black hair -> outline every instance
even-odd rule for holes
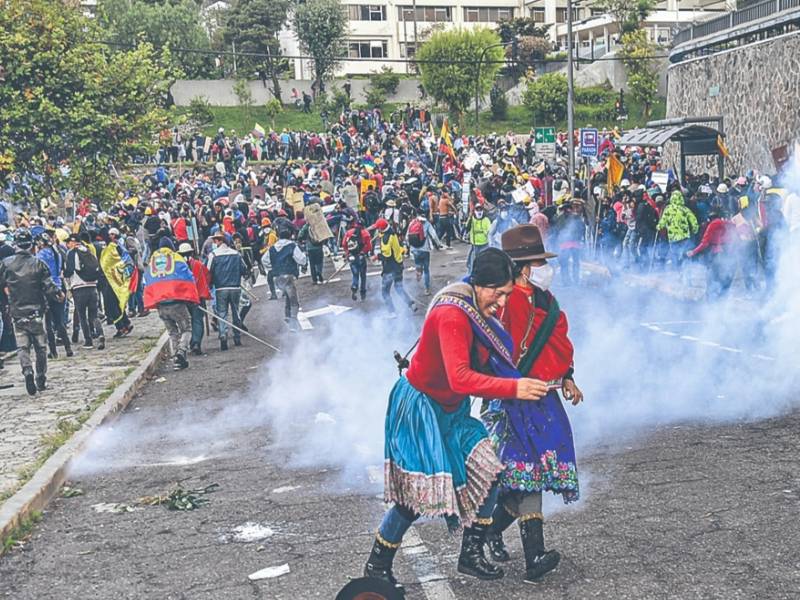
[[[503,286],[514,280],[515,266],[509,255],[497,248],[487,248],[479,254],[474,260],[469,280],[472,285],[495,288]]]
[[[279,229],[278,233],[278,237],[281,239],[291,239],[292,237],[292,231],[289,227],[284,227]]]

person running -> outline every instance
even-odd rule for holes
[[[285,320],[290,331],[294,332],[298,331],[299,325],[297,316],[299,311],[299,299],[296,286],[296,281],[299,276],[299,269],[307,264],[308,259],[297,244],[292,239],[292,229],[282,228],[279,232],[279,239],[262,258],[262,263],[266,270],[272,270],[277,287],[282,293],[285,300]]]
[[[65,322],[65,302],[55,303],[48,301],[48,305],[45,320],[49,350],[48,359],[58,359],[56,336],[61,339],[67,357],[72,357],[73,353]],[[54,283],[65,296],[65,289],[62,275],[63,269],[63,258],[60,252],[53,247],[53,243],[49,233],[45,232],[40,235],[37,240],[38,250],[35,256],[46,264]]]
[[[47,359],[47,349],[44,325],[44,317],[48,303],[63,303],[65,297],[53,281],[47,265],[32,254],[33,239],[29,230],[21,227],[15,234],[14,241],[16,248],[14,255],[3,260],[0,264],[0,288],[7,289],[10,312],[13,322],[19,359],[27,391],[30,396],[46,389]],[[32,346],[35,352],[35,373],[30,354]]]
[[[393,560],[406,531],[419,516],[446,518],[451,529],[462,523],[464,529],[457,569],[460,573],[488,580],[501,578],[504,571],[487,561],[484,552],[485,536],[495,504],[497,475],[503,470],[482,423],[470,415],[470,395],[527,401],[540,399],[548,391],[544,382],[518,376],[512,362],[511,341],[494,315],[505,305],[513,286],[513,265],[508,256],[498,249],[488,249],[477,257],[467,282],[451,284],[436,295],[427,314],[417,348],[405,375],[401,375],[391,392],[385,426],[386,443],[385,500],[395,505],[384,514],[364,570],[365,577],[379,579],[403,590],[392,573]]]
[[[439,239],[435,229],[422,212],[411,222],[407,231],[406,238],[415,264],[417,281],[423,280],[426,295],[431,295],[431,284],[430,263],[432,248],[441,249],[443,245]]]
[[[691,248],[691,237],[698,233],[699,226],[696,216],[686,205],[682,192],[676,190],[671,193],[668,206],[664,210],[657,225],[658,230],[667,230],[672,267],[678,270],[682,265],[687,253]]]
[[[144,304],[147,310],[156,309],[169,334],[172,354],[175,370],[182,370],[189,366],[187,356],[192,329],[192,323],[189,306],[198,306],[200,300],[191,269],[181,255],[176,253],[171,238],[165,237],[161,240],[159,249],[151,254],[145,271]]]
[[[404,267],[403,263],[405,249],[400,243],[395,231],[385,219],[378,219],[375,224],[380,237],[379,242],[376,248],[376,253],[382,264],[382,285],[381,289],[383,298],[391,318],[397,317],[391,295],[391,290],[393,286],[404,302],[414,313],[418,308],[405,290],[403,284]]]
[[[545,382],[547,393],[537,402],[492,401],[485,405],[482,417],[504,467],[499,482],[500,493],[486,540],[493,560],[507,562],[510,558],[503,542],[502,532],[518,519],[526,568],[525,582],[533,582],[557,566],[561,557],[557,551],[545,551],[543,531],[542,492],[549,491],[561,495],[566,503],[577,501],[579,493],[574,445],[569,421],[557,392],[560,387],[565,398],[577,405],[584,398],[573,378],[573,346],[568,337],[567,319],[549,289],[553,279],[553,267],[546,261],[557,256],[546,251],[540,233],[534,225],[526,224],[509,229],[502,237],[503,250],[514,260],[515,274],[514,286],[500,319],[513,340],[512,356],[518,370],[524,376]]]
[[[195,304],[188,304],[191,320],[191,336],[189,345],[190,353],[196,356],[202,355],[202,342],[205,331],[204,325],[206,315],[201,308],[205,310],[207,301],[211,299],[210,284],[210,272],[203,262],[194,257],[194,249],[190,243],[184,242],[179,246],[178,251],[190,268],[197,289],[199,302]]]
[[[228,319],[229,310],[234,327],[241,328],[239,309],[241,290],[241,279],[248,274],[246,265],[241,255],[227,244],[225,234],[218,230],[212,237],[215,246],[214,250],[209,256],[207,266],[211,276],[211,283],[215,292],[215,301],[214,305],[216,314],[219,318],[218,328],[220,347],[221,351],[228,351],[228,324],[223,321]],[[234,346],[241,346],[241,332],[237,329],[232,327]]]
[[[365,301],[367,289],[367,258],[372,251],[372,240],[369,233],[358,219],[353,219],[353,226],[347,230],[343,239],[343,245],[345,257],[349,264],[352,276],[351,291],[352,300],[355,301],[359,292],[361,301]]]

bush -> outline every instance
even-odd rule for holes
[[[616,117],[616,110],[614,102],[595,105],[576,105],[574,115],[576,121],[596,125],[599,123],[614,121]]]
[[[275,127],[275,117],[283,111],[283,105],[278,99],[274,98],[270,100],[265,104],[266,115],[270,118],[271,122],[271,126],[274,131]]]
[[[329,113],[333,115],[339,115],[350,103],[350,99],[344,90],[340,88],[331,88],[332,92],[330,97],[326,102]]]
[[[587,105],[613,104],[616,98],[616,93],[607,86],[594,86],[590,87],[575,87],[575,100],[576,104]]]
[[[375,87],[370,86],[366,92],[366,102],[369,108],[370,107],[380,106],[386,102],[386,96],[383,90]]]
[[[397,91],[400,81],[400,75],[396,73],[390,68],[385,65],[377,72],[373,72],[370,78],[370,86],[383,92],[384,96],[392,95]]]
[[[557,123],[563,121],[566,116],[567,77],[560,73],[550,73],[537,78],[528,84],[527,88],[523,94],[523,103],[531,112],[537,122]]]
[[[508,102],[502,89],[495,84],[490,91],[490,99],[492,116],[493,120],[504,120],[507,116]]]
[[[188,113],[189,120],[198,128],[202,128],[212,123],[214,119],[214,117],[209,100],[205,97],[201,96],[195,96],[190,101]]]

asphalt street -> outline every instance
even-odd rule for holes
[[[166,367],[145,387],[113,427],[96,433],[95,442],[71,475],[71,485],[83,491],[81,496],[54,500],[28,542],[0,559],[0,597],[23,599],[332,599],[350,576],[359,576],[385,506],[382,501],[382,421],[387,393],[397,375],[390,350],[405,351],[415,338],[424,313],[399,310],[401,317],[389,321],[380,301],[379,277],[371,276],[368,302],[351,301],[347,270],[322,287],[312,287],[307,277],[299,285],[303,310],[325,313],[308,319],[314,328],[297,334],[284,331],[281,302],[268,302],[266,287],[254,289],[260,297],[247,320],[251,332],[282,348],[279,355],[245,337],[244,345],[221,354],[214,338],[205,344],[208,353],[177,374]],[[395,564],[409,599],[640,598],[800,599],[798,426],[795,379],[789,376],[763,322],[737,304],[709,307],[642,295],[629,287],[587,278],[581,287],[555,287],[562,308],[567,311],[576,348],[576,379],[587,395],[584,405],[569,408],[579,453],[582,500],[566,508],[552,497],[545,504],[547,544],[563,553],[560,567],[537,585],[524,584],[520,539],[513,528],[506,535],[513,557],[503,580],[485,583],[459,575],[455,568],[459,545],[440,520],[415,523]],[[197,510],[181,512],[136,501],[174,488],[197,489],[219,484]],[[433,256],[434,289],[463,275],[465,246]],[[247,576],[264,568],[287,565],[290,572],[252,582]],[[405,287],[423,303],[422,287],[408,271]]]

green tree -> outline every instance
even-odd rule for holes
[[[603,10],[610,14],[615,22],[619,24],[621,33],[623,34],[637,30],[641,22],[643,22],[656,6],[658,0],[595,0],[593,7]]]
[[[147,42],[159,50],[168,49],[171,57],[171,67],[175,70],[176,75],[191,78],[203,78],[211,75],[214,69],[213,58],[210,54],[194,52],[185,52],[180,49],[187,48],[211,51],[210,41],[207,33],[201,24],[201,17],[198,3],[193,0],[172,0],[164,2],[149,2],[145,0],[100,0],[97,12],[97,20],[103,30],[98,39],[107,40],[122,47],[132,47],[142,42]]]
[[[567,79],[565,75],[560,73],[549,73],[537,78],[529,83],[523,95],[523,104],[531,111],[532,115],[537,122],[554,124],[560,122],[566,117]]]
[[[202,128],[213,123],[214,115],[209,100],[203,96],[195,96],[190,101],[188,112],[188,116],[193,125],[197,127]]]
[[[348,20],[344,9],[339,0],[309,0],[296,7],[294,15],[294,28],[300,42],[300,48],[313,58],[317,92],[324,92],[324,79],[332,75],[345,52],[344,41],[349,29]]]
[[[281,58],[281,51],[278,39],[278,33],[287,22],[290,0],[237,0],[227,12],[223,36],[226,44],[235,43],[237,51],[264,55],[259,57],[250,57],[244,56],[241,60],[243,65],[251,65],[261,72],[263,79],[270,78],[272,85],[272,93],[275,98],[282,102],[279,74],[288,67],[287,61]]]
[[[501,43],[497,33],[487,28],[464,29],[455,29],[435,33],[420,48],[416,56],[422,76],[424,88],[436,101],[446,104],[449,110],[460,119],[474,97],[476,89],[476,79],[479,94],[482,98],[489,91],[502,64],[504,57],[504,50],[499,45],[485,52],[480,68],[480,76],[478,80],[478,62],[484,50],[489,47]]]
[[[250,89],[249,81],[245,78],[238,78],[234,84],[233,89],[240,106],[244,108],[246,117],[250,119],[250,113],[253,103],[253,95]]]
[[[653,103],[656,97],[658,86],[659,76],[652,58],[656,52],[656,46],[648,40],[646,32],[643,28],[623,34],[621,39],[622,45],[621,56],[626,72],[628,85],[632,98],[642,104],[644,117],[649,117]]]
[[[43,193],[50,193],[58,181],[59,166],[68,164],[70,168],[69,182],[78,194],[103,194],[95,197],[102,200],[108,192],[110,180],[109,165],[127,159],[133,154],[148,153],[153,150],[153,134],[167,123],[167,113],[160,105],[170,85],[167,73],[149,44],[140,44],[131,51],[115,51],[96,43],[103,35],[96,21],[83,16],[79,7],[50,0],[0,0],[0,56],[3,60],[4,80],[0,86],[0,153],[5,157],[7,172],[34,173],[44,176]]]
[[[273,98],[268,101],[265,105],[265,110],[268,117],[271,121],[271,128],[275,131],[275,117],[283,111],[283,106],[280,100]]]

